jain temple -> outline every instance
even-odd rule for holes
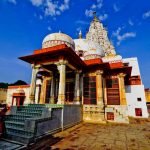
[[[32,65],[32,70],[31,85],[14,86],[9,86],[7,96],[7,104],[12,105],[10,115],[7,115],[5,123],[6,127],[6,133],[9,138],[24,142],[26,143],[30,142],[35,138],[48,133],[52,133],[74,125],[82,121],[92,123],[105,123],[109,122],[122,123],[129,123],[129,117],[138,118],[148,118],[148,110],[147,110],[145,94],[137,58],[122,58],[122,56],[117,54],[114,47],[108,38],[107,32],[96,16],[91,20],[90,27],[84,39],[80,30],[78,39],[73,39],[68,35],[64,33],[53,33],[49,34],[43,39],[41,49],[36,50],[35,49],[31,55],[23,56],[18,58]]]

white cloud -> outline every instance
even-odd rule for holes
[[[115,12],[117,12],[121,9],[115,4],[113,4],[113,8]]]
[[[150,17],[150,11],[148,11],[143,14],[143,19],[146,19]]]
[[[117,45],[120,45],[121,42],[129,38],[132,38],[136,37],[136,33],[134,32],[128,32],[124,33],[121,35],[120,33],[122,29],[120,26],[115,32],[114,31],[112,35],[117,38],[118,42],[117,40]]]
[[[86,8],[85,15],[88,17],[92,17],[93,15],[93,10],[87,10]]]
[[[97,8],[99,8],[100,9],[103,5],[103,0],[97,0]]]
[[[5,1],[13,4],[17,4],[17,1],[15,0],[5,0]]]
[[[42,9],[46,17],[47,16],[51,16],[55,17],[56,16],[61,15],[61,13],[68,9],[69,9],[69,4],[70,0],[56,1],[58,0],[30,0],[30,2],[31,2],[33,6],[41,8],[41,11]]]
[[[129,25],[133,26],[134,24],[132,20],[130,18],[128,21]]]
[[[37,6],[43,5],[41,4],[45,1],[43,0],[30,0],[32,4],[33,5],[39,7]]]
[[[91,9],[95,9],[97,6],[98,5],[94,4],[91,6]]]
[[[104,15],[100,15],[99,18],[102,22],[103,21],[107,19],[108,18],[108,14],[105,13]]]
[[[83,28],[79,27],[76,29],[78,33],[79,32],[82,30],[82,29]]]
[[[87,22],[82,20],[78,20],[74,23],[79,24],[86,25],[90,23]]]
[[[49,26],[47,29],[50,31],[53,29]]]
[[[42,20],[43,18],[43,16],[41,15],[39,15],[39,19]]]
[[[85,10],[85,15],[88,17],[92,17],[93,15],[93,11],[94,13],[95,9],[101,9],[103,5],[103,0],[96,0],[96,2],[90,6],[90,8]]]

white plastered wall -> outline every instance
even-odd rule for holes
[[[146,100],[145,96],[144,87],[143,85],[133,85],[131,86],[126,86],[126,95],[128,110],[128,115],[134,117],[138,117],[135,114],[135,108],[141,108],[142,110],[142,116],[143,118],[147,118],[148,117],[148,113],[146,104]],[[141,101],[138,101],[137,98],[141,98]]]
[[[21,88],[21,86],[19,87],[15,88],[17,87],[12,88],[8,88],[7,94],[7,98],[6,102],[10,107],[12,103],[12,97],[13,93],[15,93],[16,92],[18,88],[20,88],[24,90],[26,98],[25,96],[25,99],[24,104],[29,104],[30,103],[29,94],[30,87],[25,87]]]
[[[144,86],[143,84],[139,85],[132,85],[126,86],[126,97],[127,101],[128,111],[129,116],[136,117],[138,117],[135,114],[135,108],[141,108],[142,110],[142,116],[143,118],[147,118],[148,117],[148,113],[146,105],[146,99],[145,95]],[[140,71],[138,61],[136,57],[132,58],[128,58],[124,59],[123,60],[124,63],[129,63],[129,66],[133,67],[132,68],[131,76],[141,76],[140,73]],[[138,101],[137,98],[141,98],[141,101]],[[141,81],[142,83],[142,80]]]

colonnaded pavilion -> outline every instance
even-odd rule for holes
[[[109,40],[106,30],[95,15],[94,18],[91,22],[90,27],[84,39],[80,30],[78,39],[72,39],[69,35],[62,33],[52,33],[47,35],[42,42],[42,48],[38,50],[34,50],[33,54],[18,58],[32,65],[32,76],[30,85],[13,87],[8,88],[7,103],[10,105],[40,104],[47,104],[78,105],[82,107],[82,111],[83,121],[92,122],[108,122],[106,121],[114,122],[129,123],[129,117],[146,118],[148,117],[148,113],[146,105],[146,100],[144,90],[144,86],[141,77],[137,58],[122,58],[122,56],[117,54],[112,44]]]

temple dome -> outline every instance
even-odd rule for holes
[[[84,51],[88,51],[88,41],[85,39],[76,39],[74,40],[75,46],[75,51],[80,51],[80,50]]]
[[[66,44],[67,46],[72,48],[74,50],[75,49],[75,45],[73,39],[69,36],[67,34],[61,33],[51,33],[53,34],[48,34],[44,39],[42,43],[42,48],[46,48],[62,44]]]
[[[78,54],[78,51],[83,51],[83,57],[86,59],[100,58],[104,56],[104,52],[101,46],[97,43],[93,41],[85,39],[76,39],[74,40],[75,44],[75,50]]]

